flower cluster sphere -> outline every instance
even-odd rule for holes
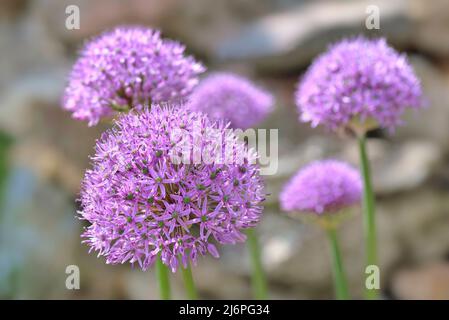
[[[245,78],[232,74],[223,72],[213,74],[202,80],[193,92],[190,98],[190,105],[193,110],[204,112],[214,119],[223,119],[230,121],[232,128],[246,129],[256,125],[265,119],[273,109],[274,100],[271,94],[257,87]]]
[[[137,105],[154,103],[173,102],[186,98],[198,83],[198,75],[205,71],[205,67],[190,56],[184,56],[185,47],[177,42],[161,38],[160,32],[149,28],[129,26],[130,27],[118,27],[97,37],[85,45],[69,76],[63,99],[63,107],[72,112],[75,119],[88,121],[90,126],[97,124],[102,117],[111,115],[116,111],[127,111]]]
[[[359,172],[344,162],[333,160],[315,161],[303,168],[290,180],[281,193],[280,198],[282,209],[289,212],[298,212],[313,213],[319,215],[338,212],[344,208],[357,204],[361,200],[362,182]]]
[[[227,127],[223,122],[212,122],[206,115],[189,111],[183,107],[176,108],[153,105],[151,109],[145,108],[139,113],[131,112],[120,117],[114,128],[104,133],[97,143],[92,169],[86,171],[81,193],[81,217],[90,223],[83,234],[84,240],[93,250],[106,257],[107,263],[114,264],[127,262],[136,263],[144,270],[151,266],[158,256],[175,272],[181,262],[185,267],[190,260],[195,264],[199,255],[204,255],[208,252],[218,258],[218,253],[214,243],[231,244],[246,240],[242,229],[254,227],[260,219],[262,208],[261,203],[265,197],[258,165],[252,162],[254,154],[247,152],[246,147]],[[198,162],[185,163],[173,161],[173,154],[178,154],[178,138],[195,140],[195,147],[204,150],[211,144],[202,134],[209,129],[213,129],[223,136],[223,144],[233,145],[234,155],[240,157],[240,163]],[[173,137],[172,132],[182,128],[182,137]]]
[[[300,120],[304,122],[310,122],[313,127],[320,125],[333,130],[353,124],[362,125],[372,122],[371,127],[379,126],[393,131],[397,125],[401,124],[401,116],[407,108],[419,108],[423,106],[421,86],[405,55],[401,55],[388,45],[384,38],[371,40],[361,37],[344,40],[330,47],[328,51],[317,58],[306,73],[299,85],[296,92],[296,101],[300,115]]]

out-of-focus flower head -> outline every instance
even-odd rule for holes
[[[258,166],[255,162],[255,154],[248,151],[245,144],[229,131],[223,122],[213,122],[204,114],[190,111],[183,107],[161,107],[154,104],[151,109],[145,108],[140,112],[130,112],[121,116],[113,129],[105,132],[97,143],[92,169],[86,171],[82,187],[80,216],[90,223],[83,235],[87,244],[101,255],[106,256],[106,263],[115,264],[127,262],[136,263],[144,270],[153,264],[158,255],[175,272],[180,261],[185,267],[190,260],[195,264],[199,255],[204,255],[208,252],[215,257],[219,255],[214,243],[231,244],[246,240],[242,229],[254,227],[259,220],[262,212],[262,202],[265,196]],[[214,157],[223,150],[232,150],[232,163]],[[201,159],[196,158],[194,150],[201,151]],[[216,144],[211,144],[211,136],[217,137]],[[190,143],[194,151],[185,152]]]
[[[328,51],[319,56],[312,64],[299,84],[296,93],[296,101],[299,111],[301,121],[310,122],[313,127],[321,125],[331,130],[336,130],[340,128],[347,128],[357,132],[362,132],[379,126],[394,131],[395,127],[402,123],[401,116],[407,108],[419,108],[424,105],[422,97],[421,85],[404,54],[400,54],[388,45],[385,39],[377,39],[371,40],[361,37],[344,40],[330,47]]]
[[[224,119],[230,121],[232,128],[246,129],[254,126],[262,122],[273,109],[274,100],[271,94],[257,87],[248,80],[240,76],[228,73],[215,73],[202,80],[193,92],[190,98],[190,105],[193,110],[204,112],[214,119]]]
[[[322,161],[315,161],[300,170],[285,186],[280,196],[280,201],[283,211],[292,212],[312,213],[318,216],[337,213],[348,207],[352,206],[360,202],[362,189],[362,181],[359,172],[354,168],[343,162],[335,160],[326,160]]]
[[[198,82],[198,75],[206,70],[204,66],[192,57],[185,55],[185,47],[179,43],[171,40],[162,39],[159,31],[137,26],[125,26],[116,28],[102,34],[85,45],[69,76],[63,99],[63,107],[72,112],[75,119],[88,121],[90,126],[97,124],[101,117],[112,115],[116,111],[127,111],[141,104],[146,104],[168,102],[174,102],[187,97]]]

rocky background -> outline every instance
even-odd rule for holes
[[[60,107],[60,99],[67,74],[83,41],[109,27],[126,23],[141,24],[161,28],[165,36],[183,41],[192,53],[212,70],[231,70],[251,78],[274,93],[277,99],[276,110],[261,128],[279,128],[279,169],[277,174],[266,178],[270,195],[266,204],[265,215],[259,229],[263,246],[263,258],[270,282],[271,297],[277,299],[333,298],[327,241],[320,231],[292,220],[281,213],[277,199],[280,188],[295,171],[310,160],[326,157],[337,157],[357,164],[357,151],[353,140],[333,136],[298,123],[293,97],[296,82],[315,56],[332,41],[354,34],[384,35],[398,50],[407,52],[422,82],[429,105],[427,110],[407,115],[407,124],[392,135],[379,131],[374,133],[369,145],[378,202],[377,211],[383,295],[385,299],[449,299],[449,0],[318,1],[266,0],[1,0],[0,8],[0,298],[63,298],[68,299],[111,298],[152,299],[158,297],[153,271],[143,272],[128,265],[107,266],[103,259],[87,253],[87,247],[79,242],[83,224],[74,217],[79,186],[96,138],[109,124],[105,123],[93,128],[72,120]],[[193,272],[202,298],[251,298],[249,268],[244,245],[220,247],[222,259],[203,258]],[[353,296],[361,297],[363,270],[362,222],[359,214],[350,219],[339,232]],[[81,29],[69,31],[65,27],[65,7],[71,4],[79,5],[81,12]],[[366,7],[371,4],[379,5],[381,14],[381,30],[368,31],[365,27]],[[66,265],[79,265],[81,272],[81,290],[65,289]],[[175,298],[183,298],[181,278],[176,273],[173,282]]]

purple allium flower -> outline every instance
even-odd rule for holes
[[[72,112],[75,119],[89,121],[89,126],[97,124],[101,117],[111,115],[116,111],[127,111],[136,105],[146,103],[174,102],[187,97],[198,82],[198,75],[206,69],[192,57],[184,55],[185,47],[174,41],[162,39],[159,31],[143,27],[118,27],[113,30],[105,33],[87,43],[83,49],[71,72],[63,100],[63,107]]]
[[[239,76],[228,73],[215,73],[202,80],[195,89],[190,97],[190,105],[193,110],[204,112],[214,119],[224,119],[230,121],[232,128],[246,129],[256,125],[265,119],[272,110],[274,101],[273,97],[267,92],[257,87],[248,80]]]
[[[282,209],[289,212],[293,211],[311,213],[321,215],[325,213],[335,213],[346,207],[357,204],[361,200],[362,184],[361,178],[358,171],[347,164],[343,162],[334,160],[325,160],[323,161],[316,161],[301,169],[287,184],[284,188],[280,196],[280,200]]]
[[[106,262],[112,264],[128,262],[137,263],[144,270],[151,266],[159,254],[164,264],[169,265],[174,272],[177,268],[179,261],[185,266],[189,260],[195,264],[199,255],[208,253],[217,258],[219,253],[213,243],[231,244],[246,240],[242,229],[254,227],[260,218],[265,195],[258,165],[252,161],[255,155],[247,152],[245,144],[226,128],[223,122],[213,122],[204,114],[189,111],[185,108],[160,107],[154,104],[151,109],[143,108],[142,112],[130,112],[121,116],[113,129],[105,132],[97,143],[92,169],[86,171],[81,193],[81,217],[90,223],[83,235],[91,249],[106,257]],[[195,147],[207,153],[210,142],[204,135],[210,128],[223,137],[220,147],[234,145],[233,154],[241,159],[240,163],[226,164],[222,162],[192,162],[188,164],[173,161],[173,155],[177,155],[183,147],[178,138],[195,142]],[[182,136],[172,134],[177,130],[181,130]]]
[[[397,52],[387,44],[385,39],[371,40],[361,37],[344,40],[330,47],[328,51],[317,58],[306,73],[299,85],[296,94],[296,101],[300,114],[300,121],[310,122],[312,126],[322,125],[332,130],[343,127],[360,126],[371,128],[379,126],[393,131],[397,125],[402,123],[400,117],[407,108],[419,108],[423,106],[421,86],[405,55]]]

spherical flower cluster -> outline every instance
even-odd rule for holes
[[[420,83],[408,62],[406,56],[398,53],[386,43],[384,39],[369,40],[361,37],[342,41],[332,46],[328,51],[317,58],[306,73],[296,92],[296,101],[300,114],[300,120],[310,122],[312,126],[322,125],[332,130],[343,127],[360,126],[368,128],[381,127],[393,131],[397,125],[402,123],[400,117],[407,108],[419,108],[423,105],[421,88]]]
[[[214,119],[224,119],[230,121],[232,128],[246,129],[256,125],[266,118],[273,108],[273,97],[267,92],[255,86],[248,80],[239,76],[228,73],[215,73],[202,80],[190,97],[191,107],[194,110],[204,112]]]
[[[187,97],[198,82],[198,75],[206,69],[192,57],[184,55],[185,47],[177,42],[161,38],[160,32],[144,27],[118,27],[113,30],[105,33],[86,44],[74,66],[69,77],[63,100],[63,107],[72,112],[75,119],[88,121],[90,126],[97,124],[101,117],[113,115],[114,111],[127,111],[136,105],[146,103],[174,102]]]
[[[338,212],[344,208],[358,203],[361,199],[362,185],[361,178],[357,170],[343,162],[333,160],[315,161],[299,171],[284,188],[280,196],[281,205],[283,210],[290,212],[300,212],[313,213],[319,215]]]
[[[254,227],[260,218],[265,195],[258,165],[253,162],[255,154],[248,151],[245,145],[221,122],[212,122],[206,115],[189,111],[183,107],[160,107],[154,104],[151,109],[143,108],[142,112],[130,112],[121,116],[113,129],[105,132],[97,143],[92,169],[86,171],[81,193],[81,217],[90,223],[83,234],[84,240],[93,250],[106,257],[107,263],[114,264],[127,262],[136,263],[145,271],[158,257],[175,272],[181,262],[185,267],[190,260],[195,264],[199,255],[204,255],[208,252],[215,257],[219,255],[214,243],[231,244],[246,240],[242,229]],[[194,161],[193,153],[185,152],[185,141],[194,141],[194,148],[211,158],[215,148],[210,148],[210,141],[205,134],[210,129],[223,138],[219,146],[233,153],[236,162],[210,161]],[[188,156],[180,157],[181,150]],[[179,130],[179,134],[172,134]]]

